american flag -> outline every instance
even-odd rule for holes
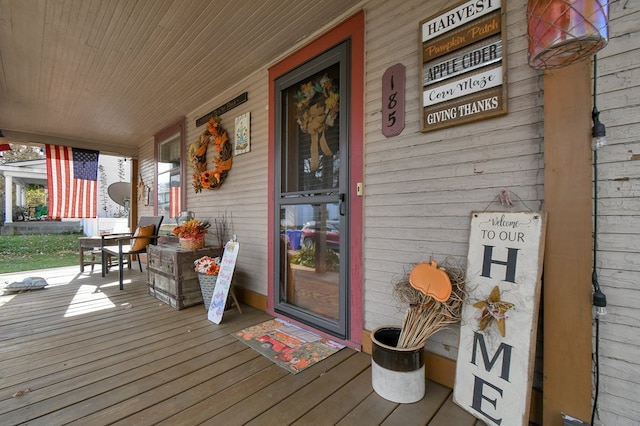
[[[98,151],[51,145],[46,145],[46,155],[49,201],[49,215],[53,218],[95,218],[97,214],[97,201]]]

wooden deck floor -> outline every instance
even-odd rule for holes
[[[63,424],[93,425],[112,424],[135,425],[242,425],[334,425],[476,425],[476,420],[452,402],[450,389],[427,381],[427,396],[416,404],[396,404],[379,397],[371,388],[370,356],[347,348],[297,375],[290,374],[235,339],[230,333],[269,319],[266,313],[245,306],[243,316],[232,310],[226,311],[222,324],[216,325],[207,320],[203,305],[177,311],[146,294],[146,273],[126,271],[125,291],[119,291],[116,271],[101,279],[100,272],[80,274],[78,267],[31,272],[22,276],[44,276],[50,284],[45,290],[0,296],[0,425],[28,424],[49,426]],[[16,274],[0,276],[0,288],[8,280],[14,281]]]

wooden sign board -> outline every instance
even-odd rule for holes
[[[507,80],[505,0],[470,0],[456,5],[443,12],[426,19],[420,23],[420,61],[422,65],[420,78],[423,97],[423,113],[421,131],[426,132],[507,113]]]
[[[467,301],[463,307],[454,391],[454,401],[463,408],[489,425],[527,425],[529,418],[529,406],[535,350],[546,222],[546,214],[542,212],[476,212],[472,214],[466,277]]]
[[[221,261],[220,268],[214,289],[213,294],[208,312],[208,319],[216,324],[220,324],[223,316],[227,300],[239,249],[239,242],[230,241],[226,243],[223,257]]]
[[[229,101],[219,107],[208,113],[196,119],[196,128],[204,124],[209,121],[213,117],[218,117],[244,103],[248,101],[248,92],[245,92],[240,95]]]

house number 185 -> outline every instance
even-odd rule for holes
[[[405,122],[405,66],[399,63],[387,69],[383,75],[382,82],[382,133],[387,137],[395,136],[401,133],[404,128]]]

